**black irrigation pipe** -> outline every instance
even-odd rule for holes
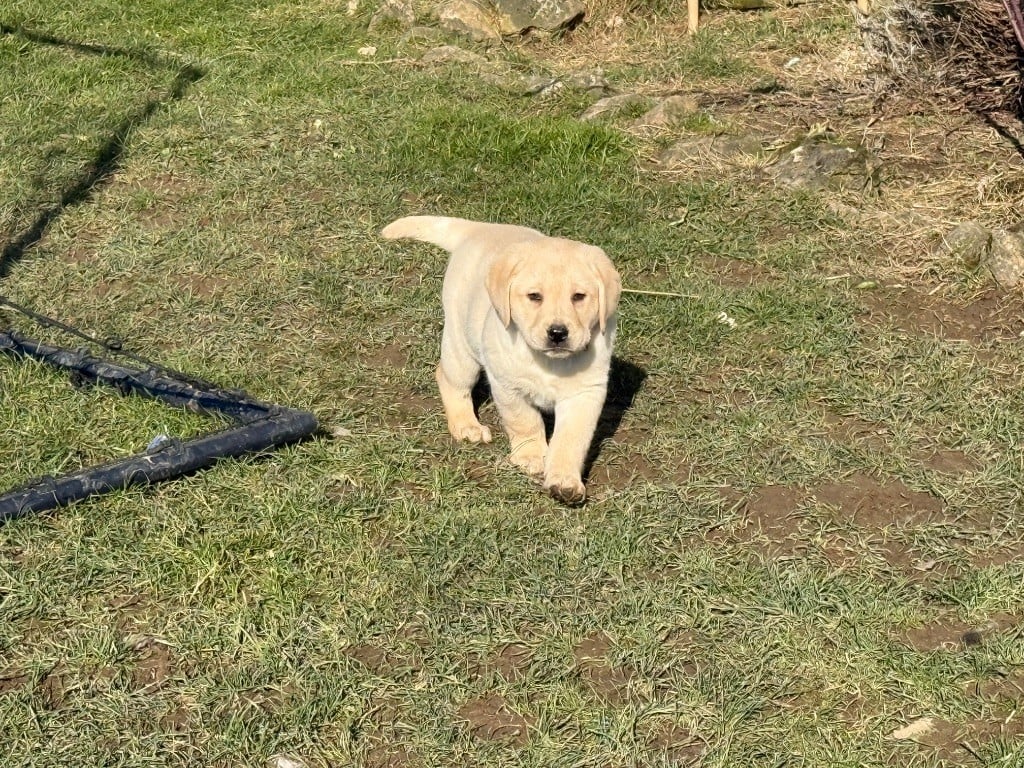
[[[178,477],[210,466],[221,458],[232,458],[259,453],[308,438],[318,429],[317,419],[310,412],[255,401],[243,392],[200,387],[163,374],[156,370],[133,369],[93,357],[84,352],[45,345],[10,331],[0,332],[0,353],[21,358],[32,358],[69,373],[79,382],[109,385],[124,395],[135,394],[159,400],[170,405],[208,414],[222,414],[239,423],[233,428],[187,440],[168,439],[142,453],[126,459],[85,469],[59,477],[44,477],[0,496],[0,523],[32,513],[52,510],[90,496]]]

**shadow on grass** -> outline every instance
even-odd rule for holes
[[[118,122],[110,136],[104,141],[94,157],[76,178],[61,191],[57,202],[40,210],[29,227],[5,245],[0,253],[0,280],[8,276],[13,268],[24,256],[26,251],[41,240],[49,227],[66,209],[89,199],[94,189],[108,180],[119,169],[126,142],[132,131],[149,120],[159,108],[183,97],[189,86],[203,77],[204,71],[193,65],[182,66],[163,60],[158,56],[145,51],[76,42],[0,23],[0,35],[17,37],[34,44],[54,46],[89,55],[125,57],[138,61],[149,67],[175,69],[177,73],[166,95],[149,99]]]
[[[603,444],[616,433],[624,415],[630,408],[647,375],[646,371],[638,366],[621,358],[613,356],[609,374],[608,393],[592,440],[585,459],[582,478],[587,479],[593,464],[599,455]],[[485,374],[481,374],[480,378],[472,391],[474,409],[478,413],[482,405],[490,399],[490,390]],[[554,424],[553,414],[543,413],[546,430],[546,437],[550,440]]]
[[[609,377],[608,392],[597,427],[584,463],[583,478],[587,478],[604,442],[616,433],[624,415],[632,406],[636,396],[647,376],[646,371],[635,364],[618,357],[613,357]]]

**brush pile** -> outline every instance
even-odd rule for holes
[[[983,112],[1007,110],[1024,119],[1024,0],[893,0],[878,7],[870,16],[861,16],[860,23],[866,49],[880,67],[906,95],[931,101],[939,100]]]

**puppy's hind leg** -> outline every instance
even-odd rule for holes
[[[452,339],[446,328],[442,336],[442,346],[441,359],[436,371],[436,379],[447,418],[449,431],[456,440],[490,443],[492,438],[489,428],[481,424],[475,414],[472,399],[472,389],[478,379],[481,368],[468,352]]]

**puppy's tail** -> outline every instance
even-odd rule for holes
[[[386,226],[381,232],[382,236],[388,239],[408,238],[431,243],[447,250],[451,251],[470,234],[475,223],[463,219],[435,216],[408,216],[397,220]]]

